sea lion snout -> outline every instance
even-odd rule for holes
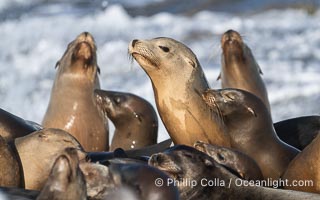
[[[81,42],[88,42],[90,44],[95,44],[95,41],[92,35],[88,32],[84,32],[80,34],[76,39],[76,41],[80,43]]]
[[[221,39],[221,43],[224,44],[227,42],[229,43],[233,43],[235,41],[242,42],[242,41],[241,37],[239,33],[233,30],[229,30],[227,31],[223,34],[223,35]]]
[[[93,51],[91,45],[87,42],[86,41],[79,43],[76,47],[74,57],[75,55],[74,59],[82,59],[87,61],[92,60],[93,56]]]

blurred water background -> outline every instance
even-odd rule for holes
[[[212,87],[220,89],[220,82],[216,80],[220,71],[220,59],[221,55],[220,38],[223,33],[229,29],[238,30],[251,48],[263,72],[263,77],[269,93],[274,121],[306,115],[320,114],[320,14],[319,9],[320,1],[314,0],[285,0],[281,1],[275,0],[139,0],[112,0],[108,1],[98,0],[85,1],[81,0],[1,0],[0,5],[0,96],[1,102],[0,107],[20,117],[40,123],[47,107],[56,71],[53,67],[64,52],[68,43],[83,31],[89,31],[95,38],[98,48],[98,63],[101,69],[100,81],[103,89],[135,93],[145,98],[155,105],[152,87],[149,79],[143,70],[135,63],[128,60],[127,49],[129,42],[133,39],[148,39],[162,36],[171,37],[188,45],[196,54]],[[159,142],[169,137],[163,125],[160,123]]]

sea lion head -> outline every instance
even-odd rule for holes
[[[60,73],[66,73],[68,72],[73,74],[77,73],[78,74],[85,74],[93,81],[99,69],[97,65],[96,50],[97,50],[95,42],[93,37],[89,32],[84,32],[79,35],[68,45],[67,49],[60,60],[57,62],[56,67],[58,67]]]
[[[116,186],[112,176],[112,174],[110,174],[109,168],[101,164],[99,164],[99,162],[95,163],[89,162],[81,162],[79,166],[85,177],[87,190],[87,196],[91,199],[105,199],[105,197],[113,191],[115,190]]]
[[[213,168],[214,166],[214,161],[207,155],[191,147],[183,145],[178,145],[169,149],[162,153],[153,154],[149,160],[149,165],[153,166],[167,173],[171,177],[177,180],[184,181],[183,178],[202,176],[203,172]],[[205,165],[197,165],[202,162]]]
[[[189,77],[193,70],[198,68],[200,65],[194,53],[185,45],[173,39],[164,37],[160,37],[149,40],[140,40],[136,39],[132,41],[129,45],[129,53],[141,66],[145,70],[149,76],[155,71],[161,70],[163,72],[168,72],[163,75],[169,76],[172,72],[181,74],[181,76],[185,76]]]
[[[234,65],[241,66],[253,66],[253,69],[259,70],[257,71],[262,74],[262,72],[259,66],[255,60],[250,48],[249,48],[243,40],[240,34],[236,31],[232,30],[228,30],[222,35],[221,40],[222,53],[223,55],[221,56],[222,60],[222,65],[225,66],[230,66]]]
[[[42,199],[86,199],[86,189],[85,180],[83,175],[79,167],[79,162],[77,150],[73,148],[66,148],[64,152],[56,159],[51,170],[49,177],[44,187],[39,195],[37,199],[41,200]]]
[[[198,141],[194,144],[194,148],[209,155],[210,157],[214,158],[214,160],[220,164],[225,165],[223,166],[228,166],[228,163],[231,161],[236,161],[234,153],[227,148],[222,147],[217,145],[210,144]]]
[[[86,155],[78,141],[70,134],[65,131],[58,129],[46,128],[41,130],[34,132],[26,136],[15,139],[15,145],[19,155],[22,165],[25,177],[25,187],[28,189],[41,189],[43,186],[57,157],[58,157],[63,153],[65,148],[76,148],[78,156],[80,160],[85,160]]]
[[[262,173],[259,167],[255,161],[252,158],[245,154],[237,150],[212,144],[205,143],[200,141],[198,141],[194,144],[194,148],[195,148],[200,151],[205,153],[211,157],[218,163],[222,165],[228,169],[230,171],[231,171],[239,177],[240,177],[247,180],[252,180],[263,179]]]
[[[242,39],[241,35],[237,32],[233,30],[228,30],[222,35],[221,40],[221,44],[223,52],[222,51],[223,55],[222,58],[224,58],[224,62],[226,63],[230,63],[234,61],[244,61],[245,57],[244,52],[246,46]]]
[[[217,110],[221,117],[223,119],[227,117],[231,117],[235,118],[240,119],[244,116],[249,116],[254,118],[257,117],[257,107],[261,104],[262,107],[266,109],[266,107],[260,99],[254,95],[248,92],[242,90],[236,89],[229,89],[213,90],[209,89],[202,94],[202,98],[209,107],[211,109]]]
[[[213,180],[216,178],[226,179],[234,177],[227,169],[220,165],[215,162],[211,157],[206,154],[191,147],[183,145],[178,145],[169,149],[163,153],[155,154],[151,156],[149,161],[149,165],[153,166],[167,173],[171,178],[175,180],[175,183],[178,187],[180,194],[180,199],[215,199],[211,197],[215,193],[220,192],[221,187],[207,187],[201,184],[203,179],[209,180]],[[195,185],[193,185],[189,182],[194,181]]]
[[[111,91],[95,90],[96,101],[99,107],[116,126],[125,123],[127,124],[132,121],[138,124],[144,124],[146,123],[152,125],[156,130],[158,126],[157,116],[151,104],[145,100],[133,94],[118,92]]]

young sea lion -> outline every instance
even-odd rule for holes
[[[57,157],[58,157],[63,153],[65,148],[71,147],[78,150],[79,158],[80,160],[85,159],[85,154],[81,146],[77,140],[73,136],[66,132],[62,130],[58,129],[43,129],[30,134],[26,136],[15,139],[15,146],[18,152],[22,165],[24,174],[25,186],[26,189],[40,190],[44,185],[50,173],[50,171]]]
[[[129,52],[144,70],[151,80],[157,107],[161,118],[170,136],[175,144],[187,144],[192,145],[199,140],[206,142],[223,146],[230,146],[230,139],[228,135],[224,133],[224,128],[218,117],[217,113],[210,111],[202,100],[200,94],[209,88],[208,83],[198,60],[193,52],[185,45],[173,39],[161,37],[148,40],[133,40],[129,46]]]
[[[290,184],[284,188],[303,191],[309,192],[320,193],[320,170],[319,172],[320,166],[320,134],[318,134],[316,138],[300,153],[291,161],[286,171],[283,176],[283,179],[288,180]],[[300,186],[299,184],[300,181]]]
[[[260,75],[262,72],[253,55],[249,47],[243,42],[242,38],[239,33],[233,30],[229,30],[224,33],[221,39],[222,52],[222,56],[221,63],[222,61],[221,73],[218,79],[221,78],[222,84],[222,88],[235,88],[244,90],[248,91],[257,96],[261,99],[270,111],[270,104],[268,98],[267,90],[263,81]]]
[[[22,171],[20,170],[19,163],[17,156],[15,155],[10,147],[2,136],[0,136],[0,186],[5,187],[19,187],[23,185],[21,182]]]
[[[303,150],[306,146],[310,144],[316,136],[320,134],[320,116],[316,115],[312,116],[306,116],[289,119],[274,123],[274,127],[276,132],[280,139],[286,143],[295,147],[300,150]]]
[[[157,143],[158,127],[158,122],[157,115],[151,104],[144,99],[140,97],[133,94],[120,92],[111,91],[95,90],[95,94],[97,101],[98,105],[106,114],[115,126],[115,130],[111,144],[111,150],[115,150],[117,148],[121,148],[125,150],[132,149],[137,149],[151,145],[155,144]]]
[[[67,50],[57,64],[58,71],[54,82],[48,107],[42,123],[43,126],[49,128],[59,128],[71,133],[80,143],[86,151],[105,151],[109,149],[108,134],[108,127],[107,120],[101,111],[97,107],[94,96],[94,89],[100,89],[98,75],[99,69],[97,65],[96,52],[96,46],[93,38],[89,33],[84,32],[68,45]]]
[[[254,182],[250,185],[245,185],[243,180],[233,174],[228,169],[217,163],[210,157],[204,153],[187,146],[180,145],[172,147],[163,153],[154,154],[150,159],[149,164],[165,172],[175,181],[171,183],[178,186],[181,200],[222,200],[226,199],[233,200],[241,199],[252,200],[293,200],[310,199],[314,200],[319,199],[320,195],[309,193],[261,187],[255,185],[259,185],[259,183]]]
[[[211,157],[218,163],[237,173],[242,179],[251,180],[262,180],[263,176],[259,166],[258,165],[252,158],[245,154],[241,152],[234,149],[209,144],[198,141],[194,144],[194,148],[207,154]]]
[[[300,151],[286,144],[278,138],[274,130],[272,120],[269,112],[263,102],[259,98],[247,91],[235,89],[223,89],[221,90],[208,90],[203,93],[203,100],[206,102],[210,109],[218,110],[226,128],[227,132],[231,138],[231,147],[243,152],[255,160],[259,166],[265,179],[269,178],[278,179],[283,174],[289,163],[298,153]]]
[[[66,148],[64,152],[56,159],[54,163],[47,181],[46,182],[37,199],[38,200],[46,200],[50,199],[59,200],[87,200],[86,189],[86,185],[84,177],[79,167],[79,161],[78,157],[77,150],[73,148]]]

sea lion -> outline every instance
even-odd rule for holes
[[[79,166],[84,175],[86,183],[87,193],[88,198],[91,199],[105,199],[105,197],[113,191],[115,190],[116,186],[113,179],[112,174],[110,174],[108,167],[105,166],[97,163],[85,162],[81,162]]]
[[[298,153],[300,151],[293,147],[282,142],[277,136],[274,130],[270,113],[262,101],[256,96],[247,91],[236,89],[223,89],[221,90],[208,90],[202,94],[203,96],[203,100],[206,102],[210,109],[218,110],[227,130],[227,132],[231,138],[231,147],[243,152],[255,160],[259,166],[265,179],[269,178],[278,179],[283,174],[289,163]]]
[[[224,133],[224,128],[220,122],[220,120],[215,112],[210,111],[202,101],[200,94],[209,88],[209,86],[196,55],[185,45],[173,39],[161,37],[148,40],[133,40],[129,45],[129,53],[135,59],[148,75],[152,83],[157,108],[161,118],[171,138],[175,144],[187,144],[192,145],[199,140],[206,142],[223,146],[230,146],[230,139],[228,135]]]
[[[73,136],[68,133],[64,131],[59,129],[45,128],[45,129],[34,132],[26,136],[15,139],[15,146],[18,152],[22,165],[24,174],[25,186],[26,189],[39,190],[42,188],[50,173],[50,171],[57,157],[58,157],[63,153],[65,148],[71,147],[78,150],[79,159],[81,160],[85,159],[85,154],[81,146],[77,140]]]
[[[205,153],[211,157],[218,163],[237,173],[242,179],[249,180],[262,180],[263,176],[259,166],[258,165],[252,158],[245,154],[241,152],[234,149],[209,144],[198,141],[194,144],[194,148]]]
[[[191,147],[182,145],[177,145],[162,153],[155,154],[150,158],[149,165],[153,166],[165,172],[174,180],[173,184],[177,185],[180,193],[180,200],[206,200],[210,199],[215,200],[227,199],[234,200],[238,199],[257,200],[282,200],[319,199],[320,195],[309,193],[261,187],[255,185],[259,185],[259,182],[249,186],[244,185],[242,180],[226,168],[213,161],[215,160],[204,153]]]
[[[95,90],[95,94],[99,107],[105,112],[108,117],[113,123],[115,127],[115,130],[111,144],[111,150],[115,150],[117,148],[121,148],[125,150],[132,149],[137,149],[151,145],[155,144],[157,143],[158,127],[158,122],[157,115],[153,107],[149,102],[142,98],[133,94],[120,92],[111,91]]]
[[[318,134],[316,138],[300,153],[291,161],[286,171],[283,176],[283,179],[289,181],[289,184],[284,188],[289,189],[304,191],[309,192],[320,193],[320,170],[319,172],[320,166],[320,134]],[[304,181],[304,184],[298,185],[297,181]]]
[[[310,144],[315,137],[320,134],[320,116],[316,115],[314,116],[306,116],[289,119],[274,123],[274,127],[276,132],[280,139],[286,143],[295,147],[300,150],[303,150],[306,146]]]
[[[12,142],[15,138],[22,137],[28,134],[38,130],[41,128],[37,127],[34,122],[27,121],[6,111],[2,109],[0,109],[0,136],[1,136],[8,142]]]
[[[169,177],[164,173],[158,169],[147,165],[135,164],[113,164],[109,166],[110,173],[111,172],[116,184],[127,187],[133,189],[138,197],[138,199],[145,200],[150,200],[148,199],[156,200],[160,200],[164,199],[169,200],[179,200],[179,193],[177,187],[168,184]],[[163,185],[157,185],[156,181],[160,179],[163,180]]]
[[[73,148],[66,148],[64,152],[56,159],[54,163],[47,181],[46,182],[37,199],[38,200],[46,200],[50,199],[61,200],[70,200],[74,199],[85,200],[87,199],[86,190],[86,185],[84,177],[79,167],[79,162],[77,150]]]
[[[5,187],[19,187],[22,185],[21,180],[21,174],[22,172],[20,171],[19,162],[16,156],[9,145],[7,143],[1,135],[0,137],[0,186]]]
[[[100,89],[98,75],[99,69],[97,65],[96,52],[96,46],[93,38],[89,33],[84,32],[68,45],[67,50],[57,64],[58,70],[51,93],[50,101],[42,123],[43,126],[49,128],[58,128],[67,131],[77,138],[77,139],[86,151],[104,151],[109,149],[108,134],[108,127],[107,120],[101,111],[97,107],[94,96],[94,89]]]
[[[221,73],[218,79],[221,78],[222,84],[222,88],[235,88],[245,90],[259,97],[264,103],[270,112],[270,104],[268,98],[267,90],[265,85],[260,75],[262,72],[252,53],[250,49],[244,42],[241,37],[239,33],[233,30],[229,30],[223,34],[221,39],[222,55],[221,64],[222,62]]]

